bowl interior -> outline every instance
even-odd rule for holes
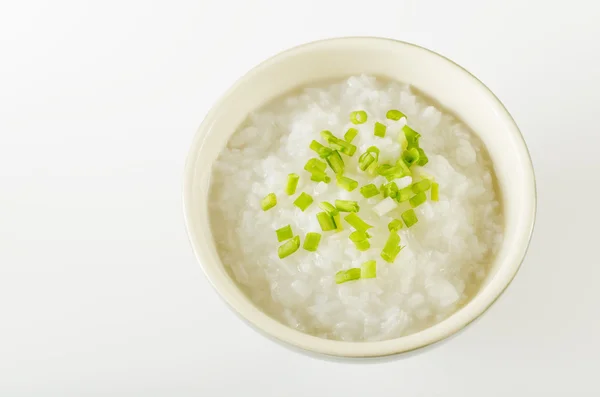
[[[298,47],[273,57],[251,71],[234,85],[208,115],[199,130],[191,149],[186,167],[184,198],[187,224],[191,242],[198,258],[211,282],[227,302],[244,318],[257,328],[269,335],[304,349],[338,356],[381,356],[406,351],[427,345],[450,335],[463,327],[487,309],[512,280],[525,254],[532,230],[535,214],[535,185],[531,161],[522,137],[515,123],[498,99],[477,79],[460,67],[447,59],[420,47],[392,40],[369,38],[349,38],[322,41]],[[207,205],[211,166],[231,135],[246,118],[249,113],[287,92],[322,80],[338,80],[363,73],[407,83],[440,104],[459,118],[475,132],[486,146],[495,169],[499,192],[503,205],[505,234],[502,246],[493,262],[488,276],[475,297],[462,308],[446,320],[418,333],[389,341],[356,343],[325,340],[296,331],[270,318],[255,307],[238,288],[221,263],[211,235]]]

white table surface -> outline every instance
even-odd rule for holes
[[[414,396],[599,396],[600,352],[600,238],[597,231],[600,223],[600,128],[600,7],[590,0],[555,1],[525,0],[301,1],[56,1],[5,1],[0,4],[0,397],[32,396]],[[184,160],[194,132],[213,102],[246,70],[281,50],[308,41],[342,35],[388,36],[417,43],[446,55],[474,73],[496,93],[516,119],[530,148],[538,180],[539,206],[535,234],[525,263],[509,290],[482,319],[451,340],[415,356],[384,363],[359,364],[323,361],[290,351],[254,332],[229,311],[208,283],[192,253],[183,224],[181,191]]]

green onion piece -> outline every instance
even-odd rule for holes
[[[324,162],[315,158],[310,158],[307,162],[304,167],[305,170],[311,173],[315,171],[320,171],[324,172],[327,168],[327,164]]]
[[[400,240],[399,235],[395,232],[391,232],[381,253],[381,257],[387,262],[392,263],[403,248],[399,246]]]
[[[332,151],[331,153],[326,159],[327,162],[334,172],[335,174],[339,174],[343,173],[344,169],[344,163],[338,151]]]
[[[335,200],[335,207],[341,212],[358,212],[360,208],[357,202],[356,201],[344,200]]]
[[[298,175],[294,173],[289,173],[291,174],[288,174],[287,184],[285,190],[286,194],[291,195],[295,194],[296,189],[299,181],[299,175]]]
[[[331,178],[324,173],[324,172],[316,170],[316,171],[311,174],[311,176],[310,180],[312,181],[319,182],[323,182],[327,184],[331,182]]]
[[[333,219],[336,227],[336,231],[339,232],[343,230],[343,227],[341,217],[339,212],[337,212],[333,215]]]
[[[435,182],[433,182],[431,188],[431,200],[436,202],[439,201],[439,184]]]
[[[370,260],[365,262],[361,265],[361,278],[375,278],[376,276],[376,261],[374,260]]]
[[[277,236],[278,242],[281,242],[292,238],[293,236],[293,232],[290,224],[285,226],[276,230],[276,234]]]
[[[321,234],[312,232],[310,232],[306,234],[305,239],[303,244],[303,248],[308,251],[315,252],[317,249],[321,239]]]
[[[357,242],[366,240],[369,238],[369,234],[366,232],[356,230],[349,235],[349,239],[354,242]]]
[[[339,211],[333,205],[328,202],[322,202],[318,204],[320,208],[332,216],[338,213]]]
[[[404,202],[408,200],[412,197],[413,194],[411,186],[409,186],[399,190],[397,194],[396,199],[398,202]]]
[[[374,153],[376,160],[378,160],[380,152],[379,148],[375,147],[377,146],[372,146],[368,148],[367,148],[366,152],[369,153]]]
[[[330,132],[332,131],[324,130],[320,132],[321,137],[327,142],[329,142],[330,139],[336,137]]]
[[[300,236],[296,236],[294,237],[283,244],[278,248],[278,256],[282,259],[288,256],[297,251],[300,246]]]
[[[364,241],[360,241],[354,242],[356,249],[362,252],[367,251],[370,247],[370,242],[367,240],[362,240]]]
[[[387,126],[379,122],[376,122],[374,126],[374,135],[382,138],[385,137],[387,128]]]
[[[325,158],[329,155],[331,154],[332,150],[315,140],[313,140],[310,145],[309,148],[317,153],[321,158]]]
[[[406,138],[407,144],[407,148],[409,149],[413,148],[417,148],[420,146],[419,145],[418,141],[421,135],[417,132],[407,125],[405,125],[402,129]]]
[[[422,148],[418,148],[419,156],[419,158],[417,162],[417,165],[422,166],[426,165],[428,162],[428,158]]]
[[[332,216],[325,212],[320,212],[316,214],[317,219],[323,231],[327,231],[336,230],[336,225]]]
[[[374,226],[368,224],[361,219],[356,213],[349,213],[351,214],[347,215],[344,219],[353,227],[357,230],[362,232],[366,232],[368,229],[373,227]]]
[[[419,150],[416,148],[412,148],[403,152],[401,157],[405,164],[409,167],[418,162],[419,158]]]
[[[266,211],[274,207],[277,203],[277,199],[274,193],[269,193],[268,195],[264,197],[261,201],[261,207],[263,211]]]
[[[362,124],[366,122],[367,120],[367,114],[365,111],[359,110],[361,111],[354,111],[350,113],[350,121],[354,124]]]
[[[375,157],[375,161],[368,167],[366,171],[372,175],[374,175],[378,167],[378,163],[380,151],[376,146],[371,146],[365,151]]]
[[[360,168],[363,172],[364,171],[376,160],[374,156],[370,153],[366,152],[359,157],[359,170]]]
[[[418,193],[427,191],[431,186],[432,185],[430,180],[426,179],[425,179],[411,185],[411,188],[414,193]]]
[[[341,284],[350,281],[359,279],[361,276],[361,269],[359,268],[353,268],[346,270],[342,270],[336,273],[335,278],[336,285],[337,284]]]
[[[388,164],[382,164],[377,167],[377,173],[380,175],[384,176],[392,167],[392,165]]]
[[[340,139],[336,137],[333,137],[328,140],[328,142],[331,148],[349,156],[351,156],[355,153],[356,149],[356,146],[344,140]]]
[[[401,229],[403,228],[403,224],[401,220],[397,219],[393,219],[388,225],[388,230],[391,232],[396,232]]]
[[[401,111],[397,110],[389,110],[386,114],[386,118],[388,119],[397,121],[404,117],[406,117]]]
[[[351,143],[357,135],[358,134],[358,130],[354,128],[349,128],[345,134],[343,139],[349,143]]]
[[[422,204],[426,201],[426,195],[424,192],[420,192],[409,199],[409,202],[412,207],[415,208]]]
[[[308,194],[304,192],[302,192],[296,199],[293,203],[293,204],[299,208],[304,212],[313,202],[313,198]]]
[[[390,183],[383,185],[382,186],[382,191],[384,198],[387,197],[396,198],[398,191],[398,187],[396,183],[394,182],[390,182]]]
[[[392,166],[388,164],[384,164],[378,167],[377,171],[379,175],[383,176],[389,181],[412,175],[412,173],[406,164],[401,160],[396,163],[396,165]]]
[[[352,179],[338,174],[336,178],[337,178],[337,185],[348,191],[352,191],[358,187],[358,183],[357,181]]]
[[[410,209],[401,214],[401,217],[407,227],[410,227],[418,222],[418,219],[413,209]]]
[[[360,188],[360,192],[364,198],[368,198],[373,197],[379,194],[380,192],[378,188],[373,184],[369,184]]]

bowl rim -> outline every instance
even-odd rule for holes
[[[421,46],[392,38],[368,36],[350,36],[323,39],[302,44],[275,54],[252,68],[241,77],[216,101],[207,114],[195,134],[186,159],[183,181],[183,210],[188,239],[196,258],[213,288],[232,311],[246,323],[263,335],[301,351],[335,357],[364,358],[383,357],[410,352],[432,345],[457,333],[483,315],[503,294],[516,276],[527,254],[533,234],[537,212],[537,187],[532,159],[523,135],[509,111],[494,93],[479,79],[463,67],[445,56]],[[353,41],[365,43],[386,41],[396,45],[413,47],[443,59],[469,78],[473,79],[482,90],[482,94],[488,96],[498,108],[505,112],[505,123],[510,126],[523,149],[525,162],[523,166],[531,176],[531,212],[527,228],[522,234],[526,240],[521,249],[520,260],[510,266],[511,271],[495,283],[496,289],[489,301],[480,303],[477,307],[466,305],[441,322],[416,333],[398,338],[374,342],[349,342],[325,339],[298,331],[270,317],[255,306],[236,285],[238,293],[243,295],[244,302],[224,291],[222,275],[210,266],[205,266],[205,257],[201,249],[197,245],[198,237],[192,221],[192,198],[197,156],[220,108],[237,88],[251,78],[253,74],[284,57],[322,45],[332,45],[349,41]],[[458,313],[462,314],[461,319],[451,322],[447,320],[458,317]]]

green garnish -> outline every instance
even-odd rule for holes
[[[365,262],[361,265],[361,278],[375,278],[376,276],[376,261],[374,260],[370,260]]]
[[[414,193],[418,193],[427,191],[432,185],[431,181],[427,179],[424,179],[420,181],[411,185],[411,188]]]
[[[387,126],[379,122],[376,122],[374,126],[374,135],[382,138],[385,137],[387,128]]]
[[[348,191],[352,191],[358,187],[358,183],[357,181],[352,179],[338,174],[336,178],[337,178],[337,185]]]
[[[339,174],[343,173],[344,169],[344,163],[338,151],[332,151],[328,157],[326,159],[327,162],[335,174]]]
[[[339,212],[336,212],[336,213],[332,215],[336,227],[336,231],[339,232],[343,230],[343,227],[341,217]]]
[[[391,232],[396,232],[401,229],[403,228],[403,224],[401,220],[395,219],[388,224],[388,230]]]
[[[320,132],[321,137],[328,143],[331,138],[335,138],[335,136],[330,132],[332,131],[324,130]]]
[[[396,165],[392,166],[388,164],[384,164],[378,167],[377,172],[384,177],[389,181],[412,175],[412,173],[405,163],[401,160],[396,163]]]
[[[325,172],[327,165],[326,163],[320,160],[315,158],[310,158],[307,162],[303,168],[311,174],[311,181],[330,183],[331,179]]]
[[[278,242],[281,242],[292,238],[293,236],[293,232],[290,224],[287,225],[275,231],[277,236]]]
[[[416,148],[412,148],[403,152],[401,157],[405,164],[409,167],[418,162],[419,158],[420,158],[419,154],[419,150]]]
[[[304,192],[302,192],[296,199],[293,203],[293,204],[299,208],[304,212],[313,202],[313,198],[308,194]]]
[[[399,202],[403,202],[409,200],[413,194],[411,186],[409,186],[399,190],[395,199]]]
[[[375,161],[371,163],[371,165],[365,170],[368,172],[372,175],[374,174],[378,166],[378,163],[380,151],[376,146],[370,146],[366,151],[366,153],[370,153],[375,159]]]
[[[321,239],[321,234],[312,232],[310,232],[306,234],[305,239],[303,244],[303,248],[308,251],[315,252],[317,249]]]
[[[351,213],[344,218],[352,227],[359,231],[366,232],[368,229],[373,227],[374,226],[368,224],[361,219],[356,213]]]
[[[317,153],[321,158],[325,158],[331,154],[332,150],[315,140],[313,140],[310,145],[309,148]]]
[[[282,259],[288,256],[297,251],[300,246],[300,237],[298,236],[294,236],[294,237],[283,244],[278,248],[278,256]]]
[[[349,239],[354,242],[358,242],[366,240],[368,240],[369,236],[366,232],[356,230],[349,235]]]
[[[320,208],[332,216],[338,213],[339,211],[333,205],[328,202],[322,202],[318,204]]]
[[[356,149],[356,146],[342,139],[340,139],[334,136],[332,136],[328,141],[329,144],[331,148],[349,156],[351,156],[355,153]]]
[[[317,170],[311,174],[311,181],[319,182],[323,182],[327,184],[330,182],[331,182],[331,178],[324,173],[325,172],[319,171]]]
[[[345,134],[343,139],[349,143],[351,143],[357,135],[358,134],[358,130],[354,128],[349,128]]]
[[[357,202],[356,201],[344,200],[335,200],[335,208],[341,212],[358,212],[360,208]]]
[[[386,114],[386,118],[388,119],[397,121],[404,117],[406,117],[401,111],[397,110],[389,110]]]
[[[361,269],[359,268],[353,268],[346,270],[342,270],[336,273],[335,278],[336,285],[337,284],[341,284],[350,281],[359,279],[361,276]]]
[[[350,113],[350,121],[354,124],[362,124],[366,122],[367,120],[367,114],[365,111],[359,110],[361,111],[354,111]]]
[[[424,192],[420,192],[409,199],[409,202],[412,207],[415,208],[422,204],[426,201],[426,195]]]
[[[401,214],[401,217],[407,227],[410,227],[418,222],[418,219],[413,209],[410,209]]]
[[[418,148],[419,156],[419,158],[417,162],[417,165],[421,166],[425,166],[428,162],[428,158],[422,148]]]
[[[389,182],[388,184],[382,185],[382,189],[381,190],[383,194],[384,198],[387,197],[396,198],[399,189],[398,188],[397,184],[394,182]]]
[[[403,248],[399,246],[400,240],[399,235],[395,232],[391,232],[381,253],[381,257],[386,261],[392,264],[399,253]]]
[[[336,225],[332,216],[325,212],[320,212],[316,214],[317,219],[323,231],[327,231],[336,230]]]
[[[296,189],[299,181],[299,175],[298,175],[294,173],[289,173],[291,174],[288,174],[287,184],[285,190],[286,194],[291,195],[295,194]]]
[[[431,188],[431,200],[434,201],[439,201],[439,184],[435,182],[433,182]]]
[[[359,158],[359,170],[360,168],[363,172],[364,171],[372,164],[376,161],[375,157],[370,153],[368,152],[364,152]]]
[[[373,197],[379,194],[380,192],[378,188],[373,184],[369,184],[360,188],[360,192],[364,198],[368,198]]]
[[[421,135],[417,132],[407,125],[405,125],[402,129],[406,138],[407,144],[407,149],[416,148],[420,147],[418,141]]]
[[[266,211],[274,207],[277,203],[277,199],[274,193],[269,193],[268,195],[264,197],[261,201],[261,207],[263,211]]]

